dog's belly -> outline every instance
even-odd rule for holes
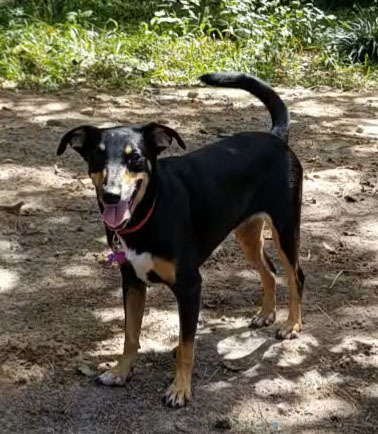
[[[172,285],[175,281],[175,266],[173,262],[155,256],[148,252],[143,252],[138,254],[135,250],[129,248],[123,240],[121,242],[122,246],[122,250],[125,254],[126,260],[130,262],[138,278],[145,283],[149,285],[163,282]]]

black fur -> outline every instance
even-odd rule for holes
[[[115,158],[120,166],[125,165],[131,170],[121,155],[126,141],[131,141],[143,160],[141,170],[147,171],[146,161],[151,162],[150,181],[143,199],[136,209],[127,226],[133,226],[142,220],[155,201],[153,213],[141,229],[133,233],[122,235],[128,247],[139,253],[147,252],[174,262],[176,266],[176,281],[171,287],[177,298],[183,339],[194,339],[200,306],[201,280],[199,268],[228,234],[249,217],[261,213],[269,215],[277,231],[282,249],[292,265],[298,272],[301,289],[303,285],[304,276],[298,265],[298,253],[302,176],[302,168],[297,158],[288,146],[289,116],[285,105],[270,87],[253,77],[242,74],[210,74],[202,77],[203,82],[213,85],[245,89],[259,98],[267,107],[271,114],[273,123],[271,132],[243,132],[179,157],[155,158],[174,137],[183,148],[185,144],[177,133],[156,124],[108,129],[85,127],[79,132],[85,141],[79,151],[89,163],[89,171],[97,163],[96,171],[102,168],[101,162],[95,150],[100,141],[106,142],[108,158]],[[127,292],[127,283],[133,285],[142,284],[129,267],[122,267],[123,287]],[[66,134],[58,150],[60,155],[78,130]],[[148,275],[152,281],[159,281],[159,277],[153,272]],[[113,238],[113,232],[107,228],[109,243]],[[275,271],[273,263],[267,258],[270,268]],[[165,142],[159,137],[161,133],[165,134]]]

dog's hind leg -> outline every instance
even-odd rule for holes
[[[259,327],[268,326],[274,323],[276,318],[276,293],[274,267],[264,250],[264,238],[263,234],[264,224],[264,217],[252,216],[235,229],[235,236],[248,260],[255,269],[259,273],[264,291],[263,302],[261,310],[253,317],[250,325],[253,327]]]
[[[288,280],[289,292],[289,315],[287,320],[277,332],[277,337],[282,339],[291,338],[295,338],[302,329],[301,310],[301,302],[305,278],[299,264],[298,257],[299,231],[299,225],[291,224],[276,226],[272,222],[272,233]]]
[[[141,282],[136,280],[133,274],[133,270],[127,269],[127,266],[121,266],[125,316],[125,332],[124,351],[118,362],[117,366],[105,372],[97,378],[98,383],[110,386],[123,386],[131,376],[135,366],[139,348],[139,338],[146,297],[146,286]]]

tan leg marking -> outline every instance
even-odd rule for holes
[[[263,304],[261,309],[252,319],[251,326],[256,327],[261,327],[270,325],[274,323],[276,318],[276,294],[275,277],[265,259],[264,254],[264,238],[263,234],[264,224],[264,219],[261,217],[251,217],[241,224],[235,231],[235,236],[248,260],[260,275],[261,280],[264,291]]]
[[[284,339],[290,339],[298,337],[298,333],[302,330],[301,307],[301,298],[298,289],[298,283],[297,272],[290,263],[281,247],[277,230],[274,227],[272,223],[271,224],[273,238],[277,247],[279,254],[282,263],[288,280],[289,294],[289,313],[287,321],[280,328],[277,333],[277,337]]]
[[[159,276],[163,281],[168,283],[168,284],[172,285],[175,283],[176,279],[176,270],[174,262],[161,258],[157,257],[153,257],[153,269]]]
[[[194,342],[190,340],[183,342],[180,335],[179,345],[177,349],[176,358],[177,358],[175,375],[173,383],[170,385],[165,394],[165,403],[170,406],[175,407],[183,407],[191,398],[191,380],[193,364]]]
[[[138,351],[140,347],[139,343],[139,339],[145,303],[146,297],[146,288],[137,289],[129,288],[126,298],[126,327],[125,334],[124,351],[118,362],[117,366],[103,373],[98,379],[99,382],[105,385],[116,386],[123,386],[131,376],[136,363]]]

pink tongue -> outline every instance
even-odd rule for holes
[[[130,211],[128,207],[128,202],[124,201],[120,201],[117,205],[104,205],[103,220],[109,227],[116,228],[124,223],[124,221],[130,218]]]

